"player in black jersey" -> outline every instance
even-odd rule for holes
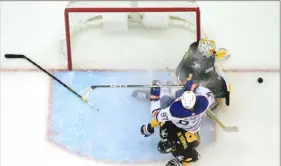
[[[160,135],[161,139],[158,144],[158,148],[157,146],[159,152],[165,154],[170,153],[172,154],[174,158],[167,163],[166,166],[190,166],[192,162],[193,163],[199,160],[200,156],[196,148],[198,147],[201,141],[198,132],[194,133],[189,132],[183,129],[179,128],[169,121],[165,121],[167,122],[162,122],[159,124],[160,128]],[[149,123],[147,130],[152,130],[148,132],[154,133],[152,132],[154,132],[153,126],[155,126],[154,122],[153,121],[150,125]],[[140,131],[144,134],[145,136],[144,131]]]

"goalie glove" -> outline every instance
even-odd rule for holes
[[[150,123],[147,125],[142,125],[140,131],[141,129],[141,133],[146,137],[147,137],[153,134],[154,133],[154,129],[151,125]]]

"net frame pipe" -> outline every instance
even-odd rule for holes
[[[90,7],[92,8],[66,8],[64,12],[65,22],[65,28],[66,42],[67,62],[67,67],[70,72],[73,68],[72,63],[71,41],[70,27],[69,14],[72,13],[98,13],[96,12],[104,13],[113,12],[117,13],[124,12],[195,12],[196,14],[196,36],[198,41],[201,37],[201,35],[200,8],[198,7],[148,7],[130,7],[114,8],[110,8],[106,7],[102,8],[103,7],[96,8]]]

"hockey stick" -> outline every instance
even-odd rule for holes
[[[119,85],[115,84],[117,85],[93,85],[86,90],[83,96],[84,99],[87,99],[89,95],[94,89],[99,88],[145,88],[160,87],[160,88],[164,87],[168,87],[172,88],[170,87],[179,88],[183,88],[183,85],[182,84],[176,85],[127,85],[123,84]],[[164,68],[171,74],[176,77],[176,76],[168,67]],[[163,61],[160,60],[161,63],[166,66]],[[179,82],[179,80],[176,81]],[[192,78],[192,75],[191,76]]]
[[[87,99],[89,95],[94,89],[99,88],[146,88],[161,87],[159,88],[166,87],[170,87],[183,88],[183,86],[181,85],[128,85],[122,84],[124,85],[120,84],[113,84],[111,85],[93,85],[87,89],[83,96],[84,99]]]
[[[38,68],[53,79],[57,81],[57,82],[63,86],[73,94],[76,96],[92,108],[93,108],[95,107],[89,104],[87,99],[83,98],[83,96],[82,96],[75,91],[60,80],[56,77],[47,71],[39,65],[26,56],[21,54],[5,54],[5,58],[10,59],[24,59],[26,60]]]
[[[238,127],[236,126],[225,126],[216,116],[209,108],[206,113],[207,113],[208,117],[215,121],[222,129],[228,132],[238,132]]]
[[[91,89],[94,90],[96,88],[146,88],[161,87],[159,88],[164,87],[177,87],[181,88],[184,86],[182,85],[121,85],[115,84],[113,85],[95,85],[91,86]]]
[[[206,113],[209,118],[216,122],[216,124],[218,124],[224,131],[231,132],[238,132],[238,127],[236,126],[225,126],[216,116],[209,108]],[[167,65],[160,60],[160,61],[164,66],[165,64],[165,69],[169,72],[174,76],[177,78],[176,76],[174,72],[167,67]],[[192,74],[190,74],[188,78],[187,77],[187,81],[189,78],[189,81],[192,77]],[[178,81],[179,83],[179,80],[177,79]]]

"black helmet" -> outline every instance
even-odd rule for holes
[[[162,140],[160,141],[159,142],[157,148],[159,152],[164,154],[169,153],[173,151],[175,151],[175,144],[173,142],[165,140],[166,141]]]

